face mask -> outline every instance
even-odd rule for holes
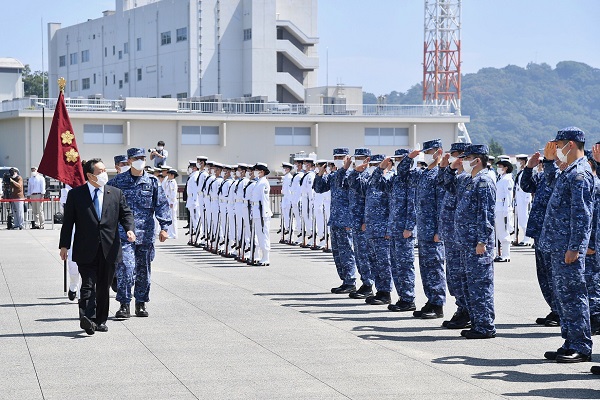
[[[237,178],[240,178],[241,176],[241,171],[236,171],[235,175],[236,175]]]
[[[453,164],[452,163],[457,160],[457,158],[452,156],[450,156],[448,160],[449,164]]]
[[[122,173],[126,172],[130,170],[130,166],[128,165],[126,166],[122,166],[121,169],[121,173]]]
[[[566,153],[568,154],[564,154],[563,151],[568,145],[568,143],[560,149],[557,149],[557,150],[556,154],[559,160],[563,163],[567,162],[567,157],[570,151],[570,150]]]
[[[213,175],[215,174],[215,169],[213,168],[210,169],[210,174]]]
[[[39,174],[35,171],[31,173],[31,176],[34,177],[38,175]]]
[[[331,172],[331,168],[329,167],[330,166],[326,167],[326,173],[330,173]]]
[[[163,150],[163,146],[157,146],[157,150],[159,151]]]
[[[424,154],[424,161],[427,165],[431,165],[433,163],[434,159],[433,154]]]
[[[338,169],[343,167],[343,160],[333,160],[334,164]]]
[[[321,170],[320,167],[315,167],[314,172],[315,170],[315,172],[317,175],[320,171]]]
[[[254,171],[253,175],[254,175],[255,178],[259,178],[259,171]]]
[[[471,161],[463,160],[462,162],[463,170],[468,174],[470,174],[472,172],[473,168],[473,166],[471,166]]]
[[[95,176],[97,180],[95,183],[99,186],[102,187],[108,182],[108,174],[105,172],[103,172],[98,175],[95,175]]]
[[[376,166],[370,166],[365,170],[370,174],[372,174],[376,168]]]
[[[498,168],[497,171],[499,175],[504,175],[505,173],[505,169],[503,168]]]
[[[220,176],[221,177],[225,177],[226,173],[225,175],[225,171],[221,171]]]
[[[146,164],[145,160],[136,160],[132,162],[132,167],[136,169],[137,170],[143,170]]]

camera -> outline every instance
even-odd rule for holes
[[[152,148],[148,149],[148,151],[149,153],[156,152],[156,149],[155,148]]]
[[[11,186],[10,184],[11,174],[7,172],[6,171],[3,175],[2,182],[2,188],[4,193],[6,197],[10,196],[11,192]]]

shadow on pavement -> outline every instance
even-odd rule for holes
[[[548,361],[542,358],[538,359],[489,359],[472,357],[459,355],[460,356],[451,356],[443,357],[432,360],[433,363],[442,364],[458,365],[481,366],[506,367],[514,367],[522,365],[541,364],[547,363]]]
[[[382,335],[378,334],[364,335],[357,335],[357,337],[367,340],[383,340],[388,341],[411,342],[433,342],[442,341],[463,340],[467,340],[460,336],[457,331],[457,335],[451,336],[425,336],[421,335],[417,336],[401,336],[402,330],[398,330],[398,336]],[[431,328],[423,330],[431,330]]]
[[[79,331],[59,332],[48,332],[32,333],[28,333],[0,334],[0,339],[5,338],[19,338],[24,336],[28,338],[45,337],[66,337],[74,339],[79,339],[84,338],[88,336],[83,330],[77,330]]]
[[[557,374],[534,374],[511,370],[500,370],[496,371],[489,371],[478,373],[473,375],[473,378],[480,379],[491,380],[491,379],[517,383],[524,382],[548,383],[587,380],[598,380],[595,376],[590,373]],[[595,392],[600,395],[600,390]],[[598,396],[594,398],[600,398],[600,396]]]
[[[79,318],[73,317],[75,318],[46,318],[34,320],[37,322],[53,322],[72,321],[79,321]]]
[[[47,306],[65,305],[69,305],[74,304],[71,302],[67,300],[69,299],[65,299],[65,301],[56,303],[41,303],[19,304],[11,304],[13,303],[5,304],[0,304],[0,307],[9,308],[14,308],[12,307],[21,308],[26,307]]]
[[[542,397],[560,399],[600,399],[600,391],[592,389],[562,388],[554,388],[552,389],[535,389],[528,392],[520,393],[504,393],[503,396],[513,396],[518,397],[522,396],[533,397]]]

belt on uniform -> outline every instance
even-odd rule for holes
[[[43,193],[33,193],[30,195],[40,195]]]
[[[251,202],[251,204],[256,206],[260,204],[262,202],[258,201],[256,202]]]
[[[243,203],[247,200],[235,200],[236,203]]]

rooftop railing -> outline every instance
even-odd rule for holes
[[[286,115],[299,116],[303,115],[322,116],[360,116],[389,117],[450,116],[454,114],[449,106],[421,105],[360,104],[316,104],[294,103],[256,102],[205,101],[177,100],[177,113],[247,115]],[[122,100],[90,99],[80,98],[65,98],[66,107],[71,112],[127,112],[126,101]],[[2,101],[1,106],[1,112],[11,111],[51,109],[55,109],[57,98],[37,98],[33,97]],[[150,109],[145,112],[176,112],[156,107],[156,110]]]

